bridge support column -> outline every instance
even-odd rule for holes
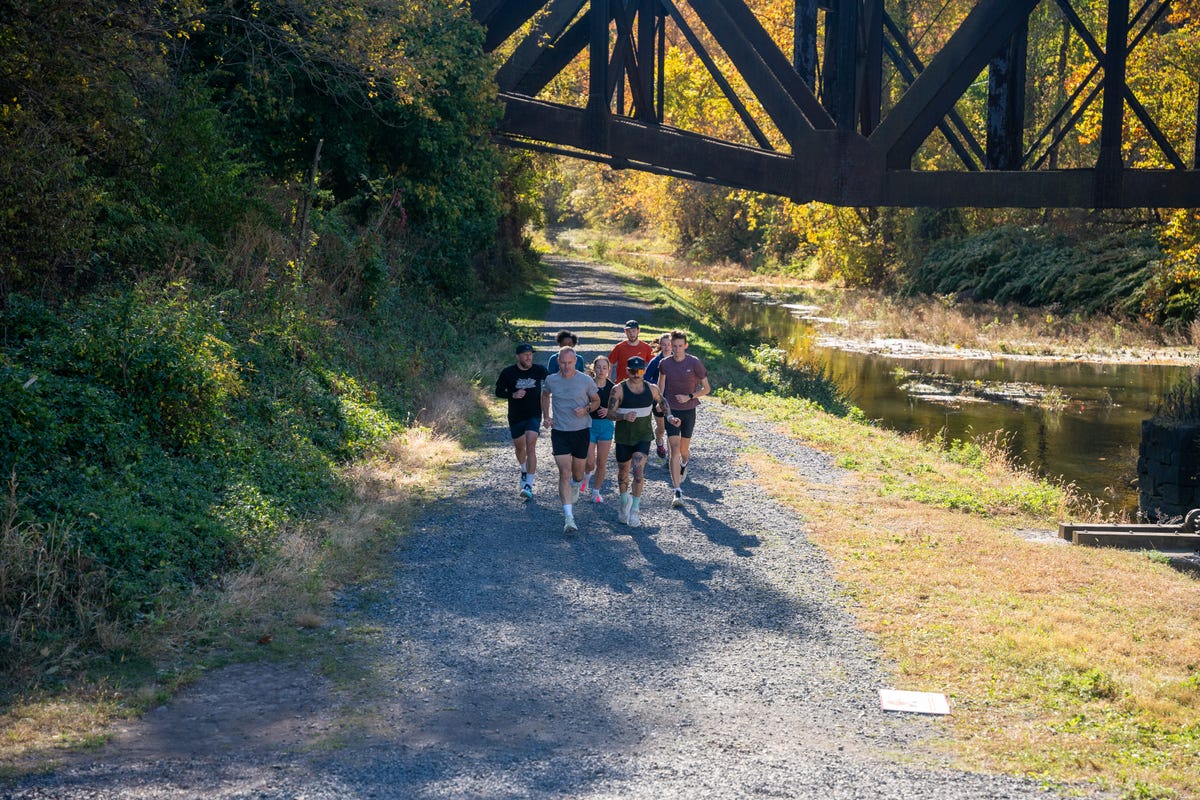
[[[589,12],[589,90],[587,108],[589,144],[599,152],[608,152],[609,128],[611,113],[608,89],[609,28],[612,17],[609,0],[591,0]]]
[[[656,58],[656,41],[660,20],[661,4],[655,0],[640,0],[637,12],[637,67],[644,87],[658,87],[659,91],[658,96],[649,102],[658,107],[638,108],[638,118],[644,121],[658,123],[662,121],[661,81],[656,80],[656,72],[661,72],[661,67]]]
[[[795,0],[794,17],[793,63],[797,72],[810,89],[816,90],[817,40],[817,0]]]
[[[1105,47],[1103,105],[1101,120],[1100,151],[1096,169],[1096,208],[1112,207],[1118,203],[1121,195],[1123,164],[1122,148],[1129,19],[1129,0],[1109,0]]]
[[[858,55],[859,13],[860,0],[836,0],[832,11],[826,12],[826,47],[825,58],[824,103],[840,130],[853,130],[855,124]]]
[[[1023,157],[1023,142],[1028,24],[1023,24],[1007,45],[990,63],[985,168],[991,170],[1020,170]]]

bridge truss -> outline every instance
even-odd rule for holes
[[[506,110],[497,135],[505,144],[599,161],[612,165],[842,206],[1159,208],[1200,206],[1199,145],[1193,128],[1188,164],[1125,78],[1129,54],[1162,27],[1171,3],[1157,0],[1107,0],[1102,33],[1090,29],[1077,8],[1082,3],[1094,12],[1095,0],[978,0],[932,57],[922,58],[884,0],[794,0],[792,38],[785,51],[770,35],[745,0],[472,0],[472,13],[485,28],[487,50],[505,54],[497,77]],[[1091,70],[1043,127],[1034,130],[1026,123],[1028,20],[1040,2],[1054,5],[1091,56]],[[669,126],[664,118],[668,47],[689,47],[725,97],[745,129],[739,142]],[[1071,169],[1057,167],[1059,145],[1090,114],[1099,116],[1098,146]],[[573,104],[545,99],[548,85],[586,57],[583,101]],[[1131,167],[1123,153],[1135,124],[1157,151],[1161,168]],[[943,135],[957,163],[915,170],[918,152],[931,136]],[[972,125],[955,105],[986,81],[986,111]],[[903,93],[885,93],[885,81],[903,81]]]

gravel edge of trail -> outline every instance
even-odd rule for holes
[[[644,526],[633,530],[617,521],[611,466],[607,503],[578,508],[579,534],[563,535],[547,435],[538,445],[541,462],[535,501],[520,501],[509,435],[498,408],[450,494],[429,504],[398,549],[390,578],[343,593],[337,625],[358,631],[353,659],[367,669],[361,688],[346,690],[292,667],[276,667],[293,700],[275,715],[250,714],[211,746],[178,753],[155,746],[155,731],[219,737],[223,721],[187,704],[213,690],[211,682],[236,683],[239,666],[211,674],[90,759],[0,789],[0,798],[40,798],[631,798],[1027,798],[1053,795],[1039,780],[954,770],[943,757],[947,719],[882,712],[877,694],[892,674],[872,639],[862,632],[823,552],[806,538],[804,521],[769,497],[737,456],[749,448],[765,451],[812,484],[836,484],[843,474],[826,456],[788,441],[757,416],[707,403],[701,409],[682,511],[670,509],[664,465],[652,458],[643,504]],[[653,310],[627,301],[617,275],[588,263],[556,259],[560,286],[545,327],[578,329],[585,356],[604,352],[631,315],[653,329]],[[283,726],[287,736],[255,737]]]

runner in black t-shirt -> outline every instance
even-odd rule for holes
[[[541,397],[542,385],[548,373],[545,367],[533,364],[533,347],[528,344],[519,344],[516,349],[516,363],[502,370],[497,381],[495,395],[508,400],[508,420],[516,456],[521,471],[520,482],[520,494],[527,500],[533,498],[533,487],[536,470],[536,445],[542,420],[541,413]]]

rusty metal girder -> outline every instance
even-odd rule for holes
[[[486,29],[486,46],[492,50],[516,35],[497,77],[505,110],[496,138],[509,145],[566,154],[609,164],[841,206],[1018,207],[1138,208],[1200,206],[1200,172],[1186,165],[1125,81],[1125,60],[1165,10],[1166,0],[1144,0],[1131,20],[1128,0],[1109,0],[1104,50],[1065,0],[1041,0],[1059,6],[1098,62],[1084,84],[1099,79],[1082,102],[1083,84],[1032,145],[1023,140],[1027,20],[1039,0],[980,0],[926,65],[887,14],[884,0],[796,0],[792,58],[770,37],[744,0],[474,0],[471,11]],[[663,62],[667,26],[694,52],[731,104],[754,144],[726,141],[663,125]],[[1046,169],[1046,156],[1092,102],[1103,102],[1099,155],[1095,164],[1075,169]],[[586,106],[565,106],[537,97],[554,77],[585,52],[589,60]],[[1132,169],[1121,161],[1127,107],[1173,169]],[[954,108],[956,103],[985,71],[990,82],[986,126],[973,131]],[[915,154],[935,131],[946,138],[964,168],[914,171]],[[685,4],[721,49],[752,96],[740,97],[680,11]],[[885,59],[908,88],[890,108],[883,108],[881,89]],[[759,106],[788,150],[776,149],[749,109]],[[823,59],[817,64],[818,13],[825,14]]]

